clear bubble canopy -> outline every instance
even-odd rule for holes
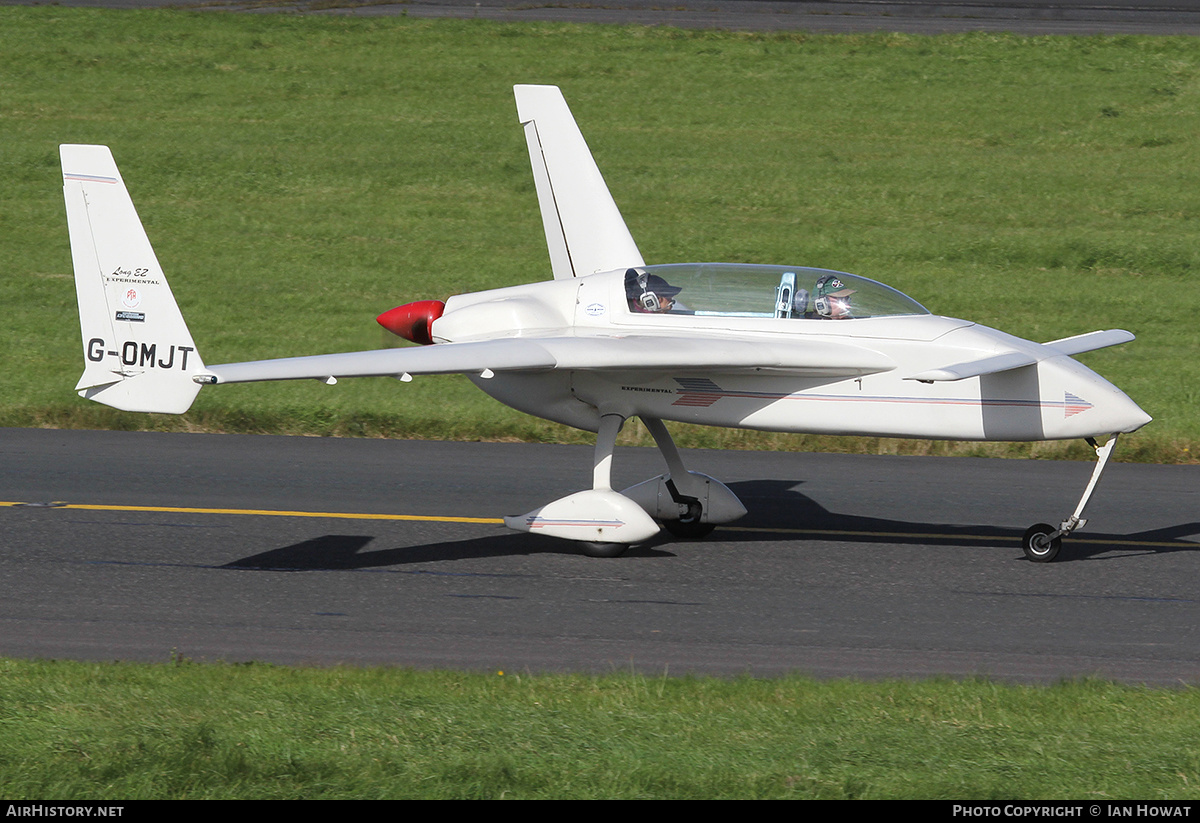
[[[929,311],[907,295],[882,283],[852,274],[818,268],[718,263],[692,263],[648,266],[638,270],[654,276],[654,283],[665,281],[675,294],[669,313],[678,314],[816,319],[848,319],[908,315],[928,315]]]

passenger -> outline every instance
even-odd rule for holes
[[[828,274],[823,276],[817,281],[814,292],[813,306],[818,316],[827,319],[849,319],[853,317],[849,297],[857,291],[846,286],[836,275]]]
[[[681,292],[683,288],[672,286],[663,278],[638,269],[627,269],[625,280],[626,294],[630,310],[636,313],[661,313],[670,312],[675,304],[675,296]]]

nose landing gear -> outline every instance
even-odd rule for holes
[[[1090,480],[1076,508],[1071,516],[1062,521],[1057,529],[1047,524],[1036,524],[1030,527],[1023,536],[1022,547],[1026,556],[1030,561],[1044,563],[1054,561],[1061,547],[1062,538],[1072,533],[1075,529],[1083,527],[1087,521],[1081,518],[1083,511],[1094,491],[1119,436],[1115,434],[1103,445],[1098,445],[1096,440],[1090,437],[1085,439],[1096,453],[1098,459]]]

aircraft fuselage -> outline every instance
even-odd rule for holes
[[[971,440],[1040,440],[1091,437],[1136,430],[1151,419],[1118,388],[1082,364],[1046,346],[967,321],[925,313],[834,320],[694,312],[640,313],[629,308],[621,270],[565,281],[551,281],[451,298],[432,329],[435,342],[461,342],[502,337],[506,328],[519,337],[661,338],[666,346],[685,334],[693,341],[694,365],[687,367],[566,370],[499,372],[489,378],[473,377],[474,384],[499,401],[531,414],[594,432],[602,412],[719,426],[820,434]],[[800,352],[831,346],[829,369],[763,368],[722,371],[705,356],[726,346],[745,343]],[[1007,354],[1025,354],[1032,364],[959,380],[921,381],[912,377],[950,364]]]

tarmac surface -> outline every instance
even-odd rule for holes
[[[1087,676],[1161,685],[1200,682],[1200,466],[1111,465],[1089,509],[1087,527],[1066,540],[1056,563],[1031,564],[1019,548],[1022,531],[1034,521],[1056,522],[1072,510],[1092,469],[1088,462],[702,451],[684,453],[690,467],[726,481],[751,511],[699,542],[663,537],[614,559],[588,558],[573,543],[505,530],[498,517],[523,512],[591,483],[591,448],[571,446],[4,429],[0,431],[0,656],[165,661],[171,658],[329,665],[387,665],[485,671],[563,671],[775,676],[794,671],[818,677],[984,676],[1028,683]],[[622,448],[615,458],[618,489],[663,471],[656,449]]]

